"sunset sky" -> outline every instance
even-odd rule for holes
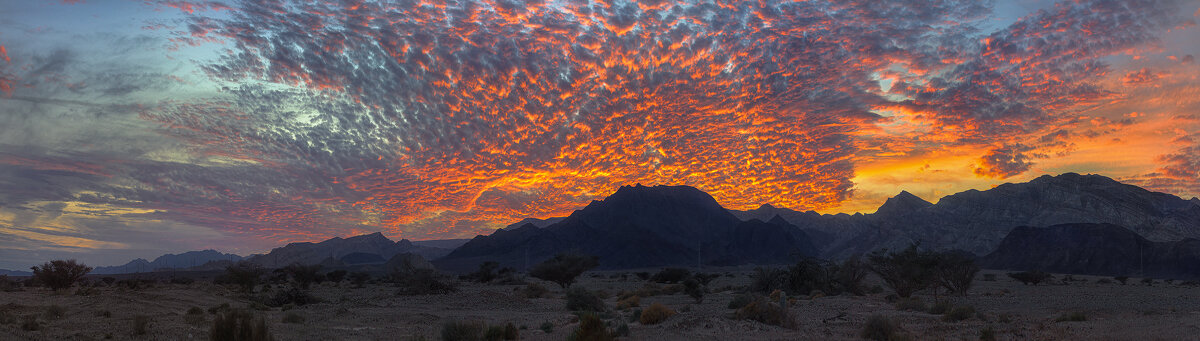
[[[711,194],[728,209],[752,209],[762,204],[827,213],[868,213],[903,189],[933,202],[947,194],[1066,172],[1094,173],[1186,198],[1200,195],[1200,1],[649,1],[247,0],[206,1],[130,0],[0,1],[0,268],[19,269],[54,258],[77,257],[97,266],[123,263],[132,258],[210,248],[247,255],[285,244],[381,231],[392,239],[468,238],[528,217],[561,217],[628,184],[692,185]]]

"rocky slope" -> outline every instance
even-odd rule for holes
[[[211,261],[223,260],[228,261],[237,261],[243,259],[240,255],[223,253],[211,249],[209,250],[184,252],[180,254],[168,254],[158,257],[153,261],[148,261],[144,259],[136,259],[126,264],[117,266],[97,267],[90,273],[94,274],[111,274],[145,272],[160,271],[174,269],[183,269],[195,267],[203,265]]]
[[[1048,227],[1017,227],[1006,236],[995,251],[980,259],[981,265],[988,268],[1014,270],[1038,270],[1057,273],[1164,278],[1200,278],[1200,239],[1187,239],[1171,242],[1153,242],[1121,226],[1110,224],[1062,224]]]

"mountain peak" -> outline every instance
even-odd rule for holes
[[[895,196],[888,199],[875,213],[877,215],[882,215],[905,214],[925,207],[932,206],[933,204],[906,191],[902,191]]]

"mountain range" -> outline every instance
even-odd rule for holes
[[[889,199],[872,214],[822,214],[764,205],[748,211],[726,210],[709,194],[688,186],[624,186],[603,200],[595,201],[568,216],[543,219],[530,218],[475,238],[437,241],[393,241],[378,233],[316,242],[294,243],[245,259],[270,268],[296,263],[334,266],[379,265],[397,255],[412,253],[429,260],[441,270],[468,271],[485,261],[495,261],[520,270],[561,252],[579,252],[599,256],[601,268],[610,269],[705,265],[784,264],[803,256],[839,260],[880,249],[901,249],[913,243],[934,250],[960,250],[976,255],[985,266],[1001,269],[1018,269],[1095,274],[1143,273],[1183,278],[1200,276],[1197,248],[1200,238],[1200,198],[1185,199],[1124,184],[1103,176],[1068,173],[1057,176],[1043,176],[1025,183],[1007,183],[984,191],[970,190],[947,196],[933,203],[904,191]],[[122,266],[97,268],[95,274],[185,268],[211,261],[236,261],[242,257],[207,250],[160,257],[151,262],[139,259]],[[1129,262],[1133,254],[1139,257],[1137,272]]]

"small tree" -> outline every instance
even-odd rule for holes
[[[46,263],[41,266],[32,266],[33,277],[47,287],[54,290],[68,288],[78,281],[85,275],[93,269],[72,259],[68,260],[55,260]]]
[[[868,265],[870,269],[881,277],[887,285],[893,289],[899,297],[910,297],[914,292],[925,289],[933,285],[935,276],[934,268],[936,267],[939,258],[934,252],[918,250],[917,245],[913,244],[901,252],[886,254],[884,250],[874,252],[868,255]]]
[[[599,265],[597,256],[562,253],[535,266],[529,271],[529,275],[533,277],[557,283],[564,289],[570,286],[579,275]]]
[[[482,283],[488,283],[497,277],[496,271],[499,267],[499,262],[488,261],[487,262],[481,263],[477,271],[466,276],[467,279]]]
[[[347,270],[337,270],[326,273],[326,276],[329,281],[336,283],[340,283],[345,278],[347,274]]]
[[[937,265],[934,270],[935,274],[934,278],[939,286],[946,288],[950,293],[957,293],[965,296],[967,291],[970,287],[976,274],[981,270],[971,258],[963,254],[954,252],[948,252],[939,254]]]
[[[355,272],[349,274],[349,280],[353,283],[356,288],[362,288],[367,281],[371,278],[371,274],[364,272]]]
[[[321,267],[319,264],[315,265],[304,265],[297,263],[293,263],[283,269],[285,273],[289,274],[292,278],[303,289],[308,289],[313,282],[318,280],[319,272]]]
[[[261,276],[267,272],[262,266],[248,261],[239,261],[238,263],[231,265],[226,268],[226,274],[228,281],[236,284],[240,286],[243,292],[251,292],[255,286],[259,283]]]

